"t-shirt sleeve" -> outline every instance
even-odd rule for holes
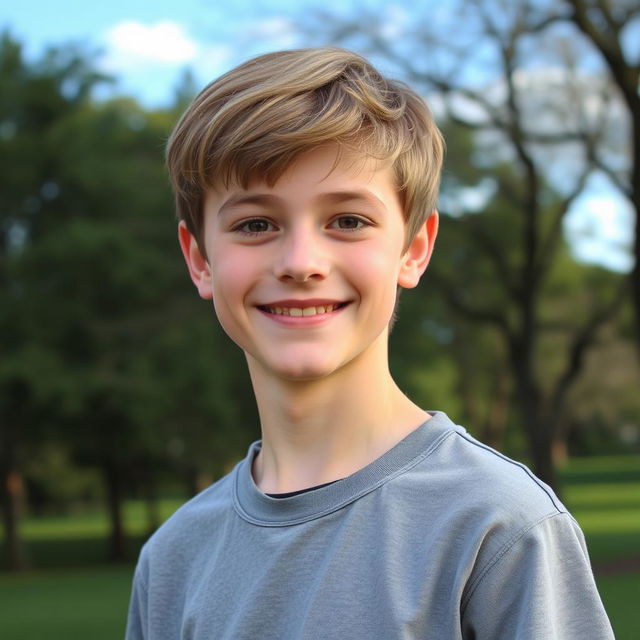
[[[565,513],[558,513],[544,519],[515,537],[483,568],[468,592],[462,608],[463,637],[478,640],[490,639],[549,640],[561,638],[565,640],[607,640],[615,638],[595,585],[582,532],[571,516]]]
[[[125,640],[144,640],[148,638],[147,612],[148,606],[148,596],[143,574],[143,558],[141,557],[135,572],[129,607],[126,630]]]

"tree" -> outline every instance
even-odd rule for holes
[[[557,487],[552,454],[566,417],[568,395],[601,328],[620,308],[626,294],[624,285],[583,309],[579,321],[563,322],[570,338],[561,345],[563,360],[550,384],[541,372],[544,293],[563,246],[563,221],[571,206],[583,189],[596,165],[585,146],[571,147],[574,154],[570,165],[558,161],[579,132],[594,148],[604,144],[609,122],[585,113],[587,85],[567,62],[567,40],[548,42],[541,60],[535,36],[539,30],[539,14],[533,2],[492,0],[462,0],[443,11],[411,16],[411,21],[393,33],[375,16],[360,17],[357,23],[343,23],[334,34],[344,42],[356,41],[368,54],[390,65],[416,86],[421,87],[451,122],[473,131],[478,146],[471,160],[487,171],[475,194],[485,191],[483,214],[464,214],[464,225],[473,236],[473,250],[467,254],[478,278],[484,276],[482,293],[474,292],[470,280],[462,282],[440,277],[440,287],[458,316],[472,323],[492,326],[498,332],[507,358],[519,420],[528,440],[534,469],[540,477]],[[549,86],[549,78],[539,71],[548,69],[550,54],[556,52],[554,64],[562,66],[562,86]],[[455,193],[445,193],[446,203],[456,202]],[[464,213],[466,205],[457,203]]]
[[[35,64],[26,64],[20,45],[7,32],[0,36],[0,174],[0,322],[0,343],[3,356],[0,371],[0,493],[8,567],[21,570],[28,562],[19,533],[18,520],[22,479],[21,466],[30,438],[38,438],[38,432],[29,429],[29,424],[52,409],[53,398],[64,385],[64,376],[57,375],[57,355],[36,340],[43,322],[34,305],[36,291],[25,275],[25,259],[34,243],[43,235],[51,220],[46,214],[59,193],[56,180],[56,151],[48,144],[50,134],[56,123],[74,113],[86,103],[92,87],[103,78],[92,71],[84,56],[73,49],[50,50]]]
[[[539,28],[543,28],[560,21],[572,21],[600,54],[626,108],[630,128],[628,162],[620,163],[618,159],[608,159],[590,138],[582,136],[582,142],[595,165],[608,176],[613,184],[629,198],[635,213],[635,230],[632,250],[634,262],[630,276],[632,297],[635,313],[637,344],[640,355],[640,95],[638,89],[640,82],[640,56],[623,42],[633,25],[637,28],[640,15],[640,8],[636,2],[625,0],[616,0],[605,2],[598,0],[565,0],[540,21]]]
[[[192,490],[197,478],[222,472],[256,434],[255,409],[240,390],[242,361],[214,324],[212,309],[203,309],[188,280],[177,243],[172,201],[163,165],[163,145],[176,116],[175,109],[151,111],[124,97],[98,103],[91,98],[91,88],[99,81],[86,54],[65,48],[50,51],[37,63],[26,63],[19,44],[6,35],[1,44],[0,142],[3,162],[0,180],[0,340],[3,356],[0,365],[0,473],[3,521],[10,567],[21,568],[28,562],[18,527],[25,463],[42,443],[54,445],[76,463],[101,469],[111,527],[109,553],[112,560],[125,558],[127,547],[121,505],[134,484],[142,488],[151,505],[165,468],[189,476]],[[184,100],[186,83],[176,99]]]

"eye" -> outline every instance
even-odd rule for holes
[[[244,220],[233,227],[232,231],[243,233],[247,235],[258,235],[269,232],[274,231],[276,227],[270,221],[262,218],[254,218],[252,219]]]
[[[367,221],[357,216],[351,215],[343,215],[332,221],[330,226],[341,230],[352,231],[359,230],[370,224]]]

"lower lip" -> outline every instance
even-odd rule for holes
[[[282,325],[290,327],[308,327],[322,324],[335,317],[343,311],[347,305],[329,312],[307,316],[293,316],[281,314],[276,314],[267,312],[261,309],[258,309],[262,315]]]

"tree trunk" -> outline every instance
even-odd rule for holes
[[[567,462],[569,457],[567,439],[568,441],[568,434],[563,430],[557,433],[553,441],[552,450],[553,465],[557,468],[563,465]]]
[[[533,361],[535,338],[533,326],[529,326],[530,331],[523,331],[521,337],[513,342],[511,346],[511,357],[514,374],[515,396],[521,423],[527,438],[534,474],[559,494],[559,488],[552,455],[554,430],[555,424],[547,416],[543,416],[540,393],[535,380]],[[524,326],[528,326],[525,321]]]
[[[186,477],[188,494],[191,496],[195,496],[212,484],[213,480],[211,474],[200,469],[192,465],[187,471]]]
[[[636,343],[638,356],[640,357],[640,101],[636,92],[635,99],[629,102],[632,133],[632,157],[631,161],[629,197],[635,214],[634,225],[634,239],[632,247],[632,252],[634,263],[630,274],[632,303],[634,311]]]
[[[122,512],[123,494],[121,471],[117,464],[112,460],[105,460],[103,463],[103,472],[107,496],[107,505],[110,523],[109,547],[108,552],[109,560],[116,562],[127,560],[126,543]]]
[[[153,476],[153,474],[150,470],[145,480],[145,498],[147,518],[147,531],[150,536],[160,525],[162,520],[159,507],[157,485]]]
[[[4,538],[6,565],[10,571],[22,571],[29,568],[29,562],[25,544],[20,532],[19,522],[20,522],[23,493],[22,477],[17,470],[3,461],[0,471],[0,495],[4,533]]]
[[[537,477],[547,484],[559,495],[560,493],[553,457],[553,439],[550,431],[543,420],[535,419],[530,419],[526,428],[528,433],[532,451],[533,469]]]
[[[503,446],[507,423],[510,397],[509,378],[509,373],[500,361],[496,369],[494,379],[494,384],[490,399],[490,403],[484,423],[483,436],[483,441],[490,446],[498,450],[502,450]]]
[[[640,358],[640,186],[639,191],[636,197],[636,202],[634,202],[636,209],[634,246],[634,264],[630,276],[631,280],[632,298],[635,316],[636,342],[638,354]]]
[[[553,425],[548,419],[544,419],[540,406],[540,399],[532,380],[526,376],[521,376],[516,381],[517,389],[516,396],[523,427],[527,437],[532,464],[535,475],[550,486],[558,493],[559,490],[553,459]]]

